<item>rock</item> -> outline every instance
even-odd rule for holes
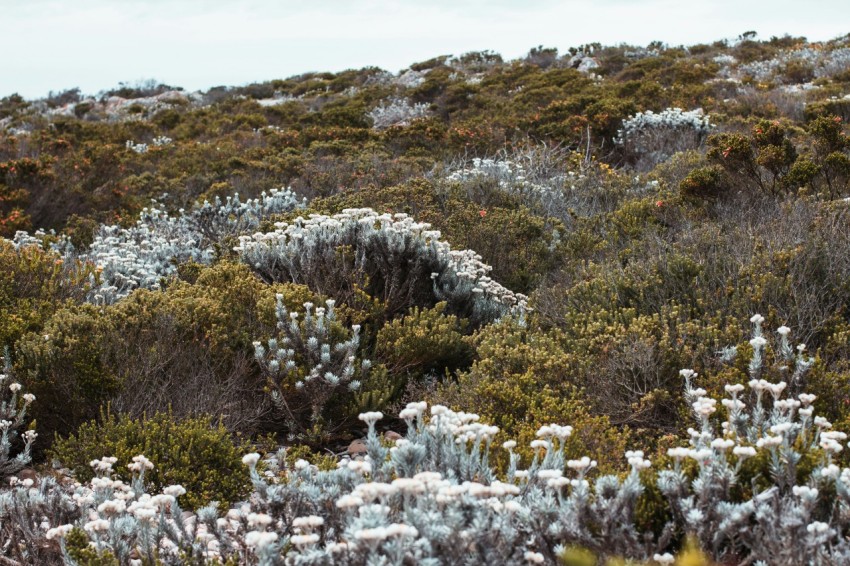
[[[398,440],[403,438],[404,437],[400,434],[394,431],[387,431],[383,433],[384,438],[389,441],[394,442]]]
[[[23,481],[29,479],[33,481],[37,486],[39,479],[38,475],[33,468],[23,468],[17,475],[19,481]]]
[[[346,453],[353,456],[365,454],[367,453],[367,449],[365,441],[361,439],[356,439],[350,443]]]

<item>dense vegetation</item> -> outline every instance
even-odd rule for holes
[[[850,36],[820,44],[789,36],[761,41],[746,33],[736,41],[686,47],[584,45],[564,54],[541,46],[515,62],[490,52],[436,57],[394,75],[376,68],[325,73],[195,93],[156,83],[129,85],[89,98],[76,89],[32,101],[13,95],[0,100],[0,343],[6,350],[0,409],[0,555],[11,563],[293,563],[592,563],[618,557],[671,563],[670,552],[693,560],[840,563],[850,557],[850,469],[841,442],[850,418]],[[441,481],[452,483],[455,493],[409,499]],[[186,525],[175,500],[196,513]],[[747,382],[756,397],[739,406]],[[426,531],[435,520],[452,532]],[[379,420],[373,411],[402,416]]]

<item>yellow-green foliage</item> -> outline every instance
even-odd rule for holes
[[[101,403],[110,400],[122,411],[136,416],[172,406],[180,416],[200,412],[224,412],[227,425],[251,432],[257,428],[257,407],[263,402],[263,381],[252,362],[252,340],[269,333],[274,324],[275,295],[282,292],[286,306],[297,309],[305,300],[315,300],[315,295],[301,285],[264,285],[256,279],[245,265],[223,263],[201,270],[193,283],[178,281],[162,292],[139,290],[126,299],[108,307],[73,306],[57,311],[38,333],[32,333],[21,340],[18,349],[18,372],[40,401],[32,407],[41,432],[48,438],[55,432],[66,435],[84,420],[96,417]],[[214,404],[205,406],[198,399],[206,399]]]
[[[119,562],[112,552],[108,550],[99,551],[91,546],[89,538],[85,531],[78,527],[74,527],[65,538],[64,542],[67,553],[74,562],[80,566],[119,566]]]
[[[552,336],[523,328],[510,321],[488,326],[474,336],[478,359],[468,372],[461,373],[456,382],[444,384],[437,393],[435,400],[465,411],[478,413],[482,420],[501,427],[505,438],[515,438],[519,445],[518,451],[530,460],[531,452],[529,445],[540,426],[553,423],[574,426],[575,432],[567,442],[567,451],[570,457],[590,455],[598,460],[602,470],[620,469],[629,431],[615,429],[606,417],[592,414],[582,399],[581,390],[570,378],[576,359],[561,347]]]
[[[12,347],[25,332],[38,330],[52,312],[67,301],[82,300],[88,288],[88,277],[93,271],[92,266],[66,265],[57,254],[30,245],[17,252],[9,242],[0,241],[0,345]]]
[[[411,373],[415,375],[421,375],[434,371],[440,372],[453,371],[470,363],[472,354],[471,348],[463,339],[466,323],[455,316],[444,314],[446,304],[441,302],[431,309],[421,309],[414,307],[405,317],[396,319],[383,326],[377,334],[376,341],[376,356],[385,364],[389,371],[399,374]]]
[[[171,485],[180,484],[188,491],[180,500],[182,506],[193,509],[215,500],[227,505],[244,496],[249,491],[249,482],[241,460],[242,455],[251,451],[251,446],[244,442],[235,441],[221,423],[215,424],[211,416],[192,418],[179,421],[167,413],[158,413],[150,417],[137,419],[103,412],[99,421],[92,421],[81,426],[75,434],[55,442],[49,455],[73,470],[78,480],[82,482],[88,481],[95,475],[88,462],[108,455],[119,459],[113,467],[116,476],[128,481],[132,475],[127,466],[135,455],[144,454],[155,467],[145,473],[145,480],[154,491]]]

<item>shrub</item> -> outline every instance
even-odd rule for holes
[[[334,216],[311,215],[309,219],[299,217],[292,223],[278,223],[275,232],[240,237],[240,245],[233,249],[267,282],[292,282],[306,285],[318,293],[336,297],[343,303],[351,302],[357,287],[383,302],[389,317],[402,312],[413,306],[431,306],[441,299],[447,302],[449,312],[468,318],[475,324],[482,324],[511,312],[521,314],[527,310],[526,296],[511,292],[486,275],[491,270],[473,250],[453,251],[427,223],[418,223],[405,214],[378,214],[370,209],[348,209]]]
[[[624,153],[629,160],[637,165],[639,169],[650,169],[657,164],[663,162],[677,152],[697,149],[713,127],[708,116],[704,114],[701,108],[690,111],[684,111],[679,108],[669,108],[657,114],[650,111],[635,114],[624,121],[615,142],[622,147]]]
[[[708,199],[717,198],[723,195],[726,182],[723,171],[720,167],[716,166],[704,167],[692,170],[679,184],[679,190],[686,196],[701,199]]]
[[[347,424],[353,410],[358,409],[355,400],[360,395],[369,395],[374,385],[372,373],[380,373],[381,368],[372,369],[372,361],[360,357],[360,325],[353,325],[350,332],[337,323],[334,300],[325,301],[328,308],[315,306],[312,302],[303,303],[304,313],[287,311],[282,294],[277,297],[277,334],[266,341],[266,345],[258,341],[254,342],[255,356],[268,380],[268,385],[273,402],[283,416],[289,438],[315,443],[325,440]]]
[[[0,375],[0,482],[18,472],[31,462],[31,446],[37,436],[34,430],[19,431],[25,424],[26,410],[35,399],[34,395],[27,393],[20,393],[22,387],[20,383],[12,382],[12,368],[9,358],[9,351],[7,347],[3,359],[3,369]],[[13,447],[18,454],[12,455]]]
[[[182,485],[186,490],[184,502],[192,509],[215,500],[225,505],[239,500],[247,494],[248,485],[241,476],[241,455],[250,449],[248,443],[235,441],[220,421],[216,425],[211,416],[194,417],[178,421],[168,412],[138,419],[103,411],[99,420],[83,424],[74,434],[56,441],[50,451],[50,456],[72,470],[79,481],[88,483],[96,474],[89,463],[102,459],[106,453],[115,458],[115,477],[130,481],[132,474],[128,467],[135,455],[144,452],[154,467],[145,474],[149,484],[159,490],[173,484]]]

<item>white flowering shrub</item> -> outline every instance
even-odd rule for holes
[[[0,481],[18,472],[31,462],[31,447],[38,434],[33,430],[27,430],[21,433],[20,430],[26,425],[25,420],[27,408],[35,400],[35,396],[30,393],[21,393],[22,387],[20,383],[11,381],[12,370],[8,348],[3,357],[3,368],[0,374]],[[13,449],[18,453],[13,456]]]
[[[411,104],[409,100],[405,98],[393,98],[383,102],[368,113],[368,117],[372,120],[374,129],[381,130],[394,126],[402,126],[409,125],[411,121],[420,118],[429,116],[429,105],[422,103]]]
[[[269,381],[269,390],[275,405],[284,416],[285,424],[291,438],[312,440],[332,432],[346,423],[347,411],[356,393],[361,390],[371,368],[371,360],[359,358],[360,326],[355,324],[347,333],[336,320],[335,301],[327,300],[325,306],[315,306],[309,302],[304,304],[304,313],[288,312],[283,303],[283,295],[278,295],[276,309],[278,333],[264,344],[258,341],[254,342],[255,355]]]
[[[627,157],[643,167],[651,167],[667,159],[677,152],[698,148],[713,127],[708,116],[699,108],[688,111],[677,108],[669,108],[659,113],[648,111],[638,113],[623,121],[622,127],[619,131],[615,143],[621,147]]]
[[[516,197],[524,204],[549,216],[561,218],[566,216],[568,205],[564,189],[565,183],[577,174],[551,171],[546,174],[535,174],[541,172],[527,169],[525,163],[509,158],[473,158],[471,162],[459,164],[445,179],[452,183],[458,183],[470,192],[474,192],[483,184],[491,184],[503,192]]]
[[[283,451],[260,462],[259,453],[244,456],[255,490],[248,500],[224,512],[212,504],[186,516],[177,504],[183,488],[174,485],[153,496],[144,491],[143,475],[151,464],[141,455],[129,466],[136,475],[130,485],[111,479],[112,457],[91,462],[98,474],[89,484],[64,487],[45,479],[39,487],[18,482],[0,496],[0,517],[28,521],[29,535],[10,543],[10,527],[2,527],[4,548],[43,538],[64,539],[74,526],[84,529],[95,549],[113,553],[123,565],[133,556],[156,557],[164,564],[179,564],[188,557],[201,564],[232,559],[251,564],[553,563],[565,548],[578,544],[600,555],[672,563],[672,542],[680,533],[695,536],[704,551],[723,563],[846,563],[850,558],[850,544],[842,534],[850,527],[850,469],[837,464],[847,436],[813,413],[814,395],[782,396],[802,381],[813,360],[805,356],[805,346],[791,347],[786,327],[780,327],[774,352],[786,381],[772,382],[762,318],[755,315],[749,385],[726,385],[727,397],[719,402],[693,383],[699,376],[692,370],[681,370],[698,428],[689,430],[689,445],[668,449],[669,462],[653,476],[650,462],[642,451],[627,451],[628,474],[595,476],[596,462],[588,457],[566,460],[563,447],[573,432],[570,426],[541,426],[532,445],[536,456],[522,469],[514,440],[494,446],[499,429],[479,422],[479,416],[433,405],[427,418],[425,403],[410,403],[399,415],[408,432],[390,448],[381,441],[375,425],[384,415],[374,411],[359,415],[368,427],[365,458],[341,460],[335,470],[322,472],[300,459],[289,468]],[[669,521],[659,532],[642,532],[636,525],[636,508],[650,481],[655,483],[670,505]],[[505,470],[494,469],[489,460],[493,450],[506,450],[509,463]],[[712,417],[722,412],[725,420],[717,428]],[[737,351],[726,349],[723,358],[733,360]]]
[[[354,297],[358,286],[383,302],[389,316],[405,312],[412,306],[431,306],[440,301],[447,301],[449,313],[473,320],[473,324],[482,324],[510,314],[522,317],[528,310],[527,297],[507,289],[486,275],[492,268],[482,262],[480,256],[470,250],[454,251],[429,224],[416,222],[406,214],[380,214],[369,208],[349,209],[332,216],[313,214],[306,219],[299,217],[291,223],[277,223],[274,232],[240,236],[240,244],[235,249],[246,264],[250,266],[267,282],[290,282],[304,284],[320,293],[344,302]]]
[[[144,209],[135,225],[128,228],[117,226],[102,226],[87,251],[76,251],[65,238],[51,244],[52,248],[64,256],[64,260],[77,260],[94,264],[101,271],[99,281],[93,279],[88,300],[98,304],[108,304],[126,296],[136,288],[159,289],[162,279],[174,275],[179,264],[189,260],[208,265],[215,258],[215,247],[225,240],[256,229],[265,218],[306,206],[288,189],[273,189],[257,198],[242,202],[237,194],[222,202],[217,196],[213,204],[208,201],[188,212],[181,210],[174,217],[155,205]],[[30,245],[41,245],[46,234],[38,232],[34,235],[18,231],[13,242],[17,250]]]
[[[799,49],[784,51],[770,59],[762,60],[739,65],[738,74],[761,82],[774,81],[781,83],[796,82],[793,77],[786,76],[785,72],[789,66],[808,70],[809,77],[820,78],[825,78],[842,73],[850,69],[850,48],[840,47],[830,50],[808,46]]]
[[[148,149],[148,145],[144,143],[136,143],[132,140],[126,140],[125,147],[130,150],[140,154],[147,153]]]

